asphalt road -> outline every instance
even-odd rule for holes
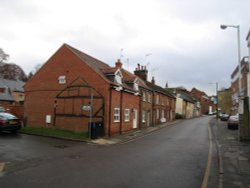
[[[152,133],[142,138],[123,144],[110,145],[106,146],[94,145],[77,142],[70,142],[61,140],[39,137],[24,135],[13,136],[0,134],[0,162],[6,162],[6,169],[4,174],[0,178],[0,187],[3,188],[21,187],[30,188],[58,187],[62,188],[81,187],[157,187],[184,188],[197,188],[201,187],[208,157],[208,124],[211,117],[203,117],[185,121]],[[209,187],[216,187],[216,160],[213,160],[213,164],[211,170],[212,175],[209,179]],[[213,149],[213,159],[217,157]]]

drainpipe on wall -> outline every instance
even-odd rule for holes
[[[122,110],[123,103],[122,105],[123,97],[123,93],[121,89],[120,93],[121,91],[120,96],[120,123],[119,132],[121,136],[122,132],[122,113],[123,115]]]
[[[109,114],[110,114],[108,126],[108,136],[111,137],[111,126],[112,112],[111,114],[112,108],[112,87],[110,87],[110,90],[109,95],[110,93],[109,100]]]
[[[155,114],[154,105],[155,97],[154,99],[155,95],[154,91],[151,93],[153,94],[152,99],[152,125],[155,126],[155,120],[154,118]]]
[[[139,129],[143,128],[142,127],[142,119],[141,121],[142,117],[142,107],[141,102],[141,98],[139,95]]]
[[[53,122],[53,126],[55,126],[56,120],[56,112],[57,104],[57,100],[54,100],[54,109]]]

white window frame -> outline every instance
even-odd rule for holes
[[[114,108],[114,122],[120,122],[120,108]]]
[[[135,91],[139,91],[139,87],[138,80],[136,78],[133,85],[133,87]]]
[[[129,122],[130,120],[130,109],[125,109],[124,114],[124,122]]]
[[[61,84],[66,84],[66,76],[64,75],[62,75],[58,77],[58,83]]]
[[[115,83],[119,85],[122,85],[122,78],[123,78],[120,70],[118,69],[115,73]]]

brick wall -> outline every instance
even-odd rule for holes
[[[95,72],[91,67],[86,64],[80,59],[70,50],[66,46],[62,46],[41,68],[36,74],[25,86],[25,109],[26,125],[32,127],[57,126],[55,127],[76,131],[86,131],[89,120],[88,118],[66,117],[62,117],[54,116],[55,108],[55,99],[58,102],[56,112],[62,110],[62,105],[56,98],[57,95],[65,89],[67,85],[68,85],[77,79],[83,79],[100,94],[104,97],[104,125],[106,134],[110,133],[113,134],[126,131],[133,129],[132,113],[132,109],[137,109],[139,113],[139,96],[135,96],[134,94],[122,91],[118,91],[111,89],[111,85],[100,75]],[[75,100],[73,105],[71,100],[66,100],[64,105],[65,113],[71,113],[74,107],[74,113],[82,113],[79,109],[83,102],[80,100]],[[121,108],[121,122],[117,123],[113,121],[114,109],[116,107]],[[124,122],[124,109],[126,108],[131,109],[130,122]],[[66,84],[59,84],[58,81],[59,76],[65,76],[66,80]],[[46,115],[50,115],[52,120],[51,124],[47,124],[45,120]],[[139,115],[137,116],[137,128],[139,121]],[[93,119],[93,121],[100,121],[100,119]]]

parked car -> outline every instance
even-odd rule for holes
[[[228,121],[229,117],[229,115],[225,113],[222,113],[220,116],[220,120],[223,121]]]
[[[231,116],[229,117],[227,125],[228,129],[238,129],[239,125],[239,115],[237,114],[238,115]]]
[[[21,130],[21,123],[20,119],[13,115],[9,113],[4,112],[0,112],[0,131],[9,131],[13,133],[16,133],[20,128]]]

